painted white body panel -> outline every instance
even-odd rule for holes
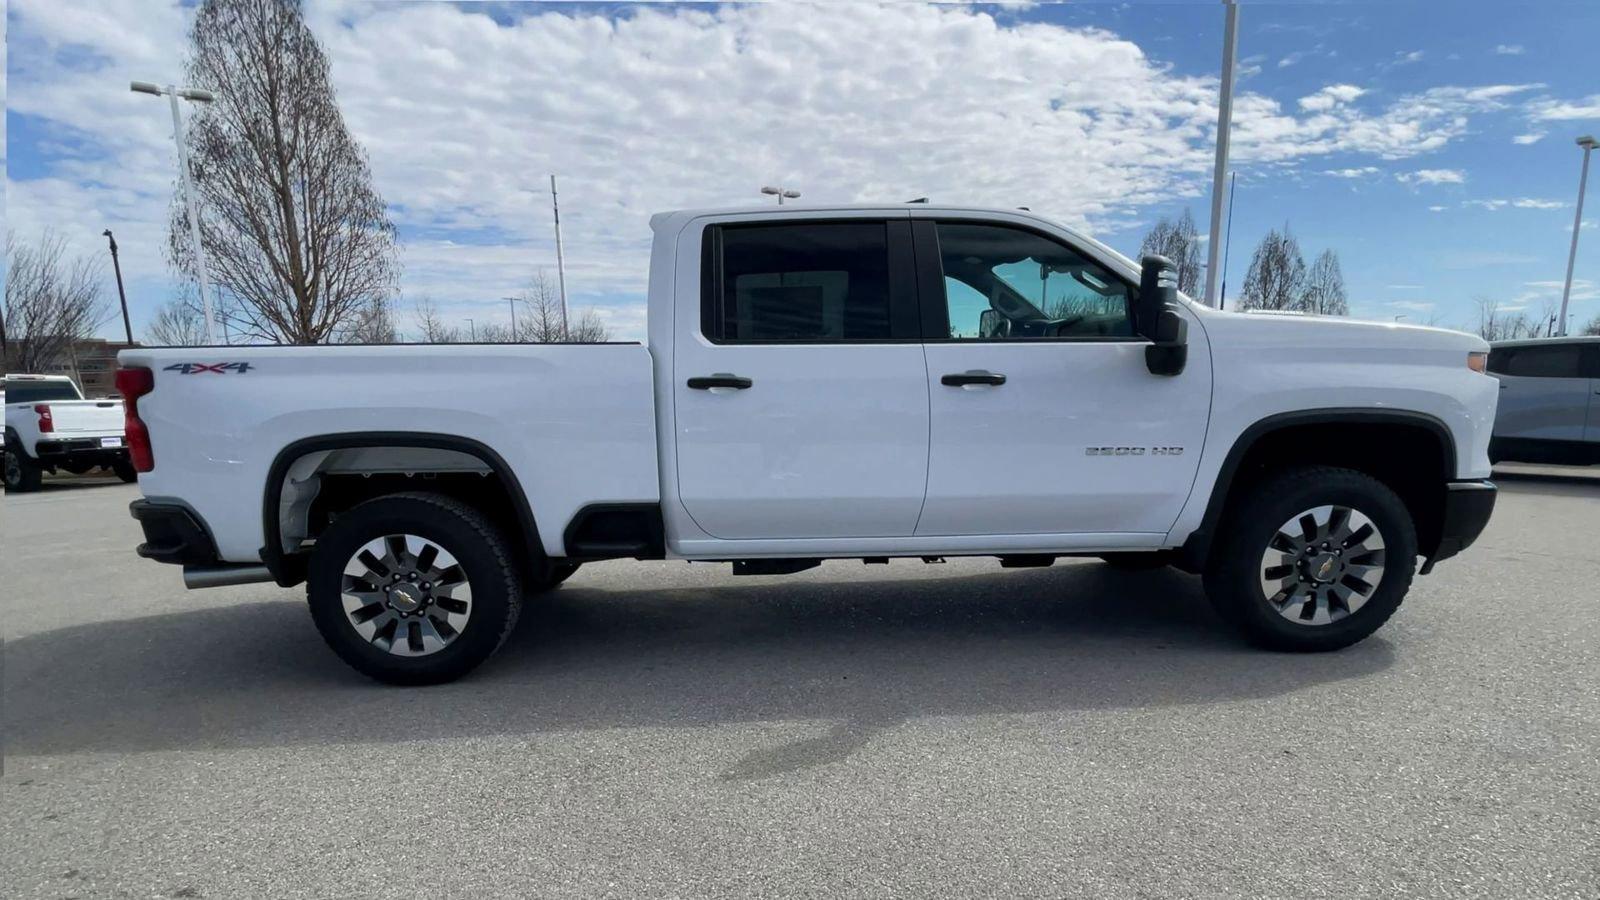
[[[207,521],[227,561],[254,562],[263,543],[261,506],[267,470],[282,448],[301,438],[361,431],[400,431],[464,436],[484,444],[505,460],[526,492],[547,554],[563,556],[562,533],[573,515],[588,503],[661,503],[669,556],[693,559],[1086,552],[1178,546],[1199,525],[1227,452],[1253,424],[1283,412],[1353,408],[1421,413],[1448,427],[1457,447],[1454,478],[1485,478],[1498,383],[1465,367],[1467,352],[1488,349],[1477,337],[1443,330],[1329,319],[1232,314],[1187,303],[1189,364],[1179,377],[1152,376],[1144,367],[1144,341],[717,345],[700,334],[700,232],[708,222],[820,217],[965,217],[1019,223],[1055,234],[1135,282],[1137,266],[1099,243],[1026,212],[909,206],[690,211],[656,215],[649,289],[648,349],[634,345],[492,345],[131,350],[120,361],[156,370],[156,389],[138,405],[152,435],[156,469],[140,479],[147,497],[185,500]],[[971,391],[939,385],[940,374],[976,368],[1006,373],[1005,386]],[[750,376],[763,390],[697,391],[685,388],[687,377],[717,373]],[[249,373],[184,375],[162,371],[172,363],[249,361]],[[1090,456],[1087,447],[1183,447],[1181,455]]]
[[[172,348],[123,350],[120,364],[147,367],[155,372],[155,390],[138,401],[139,414],[150,430],[155,468],[139,478],[145,497],[185,500],[207,522],[225,561],[255,562],[264,543],[262,507],[268,470],[281,449],[303,438],[358,432],[406,432],[460,436],[483,443],[505,460],[523,486],[537,522],[564,525],[582,505],[601,502],[656,502],[659,498],[649,355],[642,345],[490,345]],[[250,362],[250,372],[183,374],[163,369],[175,363]],[[562,555],[561,528],[541,527],[546,553]]]

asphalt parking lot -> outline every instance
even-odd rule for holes
[[[873,567],[839,561],[797,576],[731,579],[723,566],[621,562],[586,567],[524,622],[495,661],[457,685],[411,690],[381,687],[348,671],[318,639],[297,592],[261,585],[185,593],[176,570],[134,558],[137,529],[124,510],[137,489],[104,479],[77,479],[1,500],[5,605],[2,883],[8,897],[751,896],[1402,896],[1597,897],[1600,861],[1600,471],[1518,468],[1501,471],[1501,506],[1479,545],[1420,580],[1394,622],[1360,646],[1328,656],[1280,656],[1245,649],[1208,609],[1196,579],[1172,572],[1127,574],[1084,560],[1040,570],[1002,570],[992,559]]]

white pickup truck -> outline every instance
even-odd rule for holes
[[[44,472],[64,471],[79,475],[98,467],[111,470],[128,483],[138,478],[124,444],[124,411],[120,400],[86,400],[69,377],[7,374],[4,378],[5,437],[4,446],[4,483],[8,491],[23,492],[39,489]]]
[[[140,555],[183,565],[190,587],[263,580],[306,585],[312,617],[328,644],[353,667],[385,682],[424,683],[454,679],[490,657],[513,625],[524,594],[554,587],[586,561],[623,557],[731,562],[733,575],[789,574],[837,558],[996,556],[1004,566],[1043,566],[1066,556],[1097,556],[1117,565],[1171,565],[1202,575],[1212,602],[1256,644],[1283,650],[1332,650],[1360,640],[1389,619],[1408,590],[1420,556],[1424,573],[1477,538],[1496,500],[1487,452],[1498,395],[1482,339],[1450,331],[1348,320],[1227,314],[1182,299],[1159,256],[1137,265],[1094,240],[1025,211],[907,205],[670,212],[652,217],[648,344],[142,348],[120,353],[128,437],[146,496],[131,508],[147,535]]]

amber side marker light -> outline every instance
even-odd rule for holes
[[[1474,372],[1482,373],[1486,373],[1486,369],[1488,353],[1480,351],[1473,351],[1468,353],[1467,360],[1467,367]]]

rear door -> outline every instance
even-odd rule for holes
[[[1527,344],[1496,347],[1491,353],[1490,370],[1500,381],[1499,405],[1493,434],[1495,438],[1576,442],[1584,440],[1593,387],[1584,366],[1585,346],[1575,342],[1553,342],[1548,344]]]
[[[698,291],[679,291],[674,342],[673,391],[678,492],[687,514],[700,529],[717,539],[895,537],[912,535],[926,486],[929,417],[926,373],[918,326],[908,218],[866,214],[809,220],[787,216],[769,221],[710,224],[701,229]],[[698,292],[698,308],[686,308]]]
[[[931,415],[928,492],[916,534],[1165,534],[1191,492],[1210,409],[1211,372],[1202,329],[1191,323],[1188,367],[1176,377],[1153,376],[1145,365],[1146,340],[1133,334],[1131,305],[1137,285],[1065,239],[1024,223],[955,219],[912,223],[924,312]]]

